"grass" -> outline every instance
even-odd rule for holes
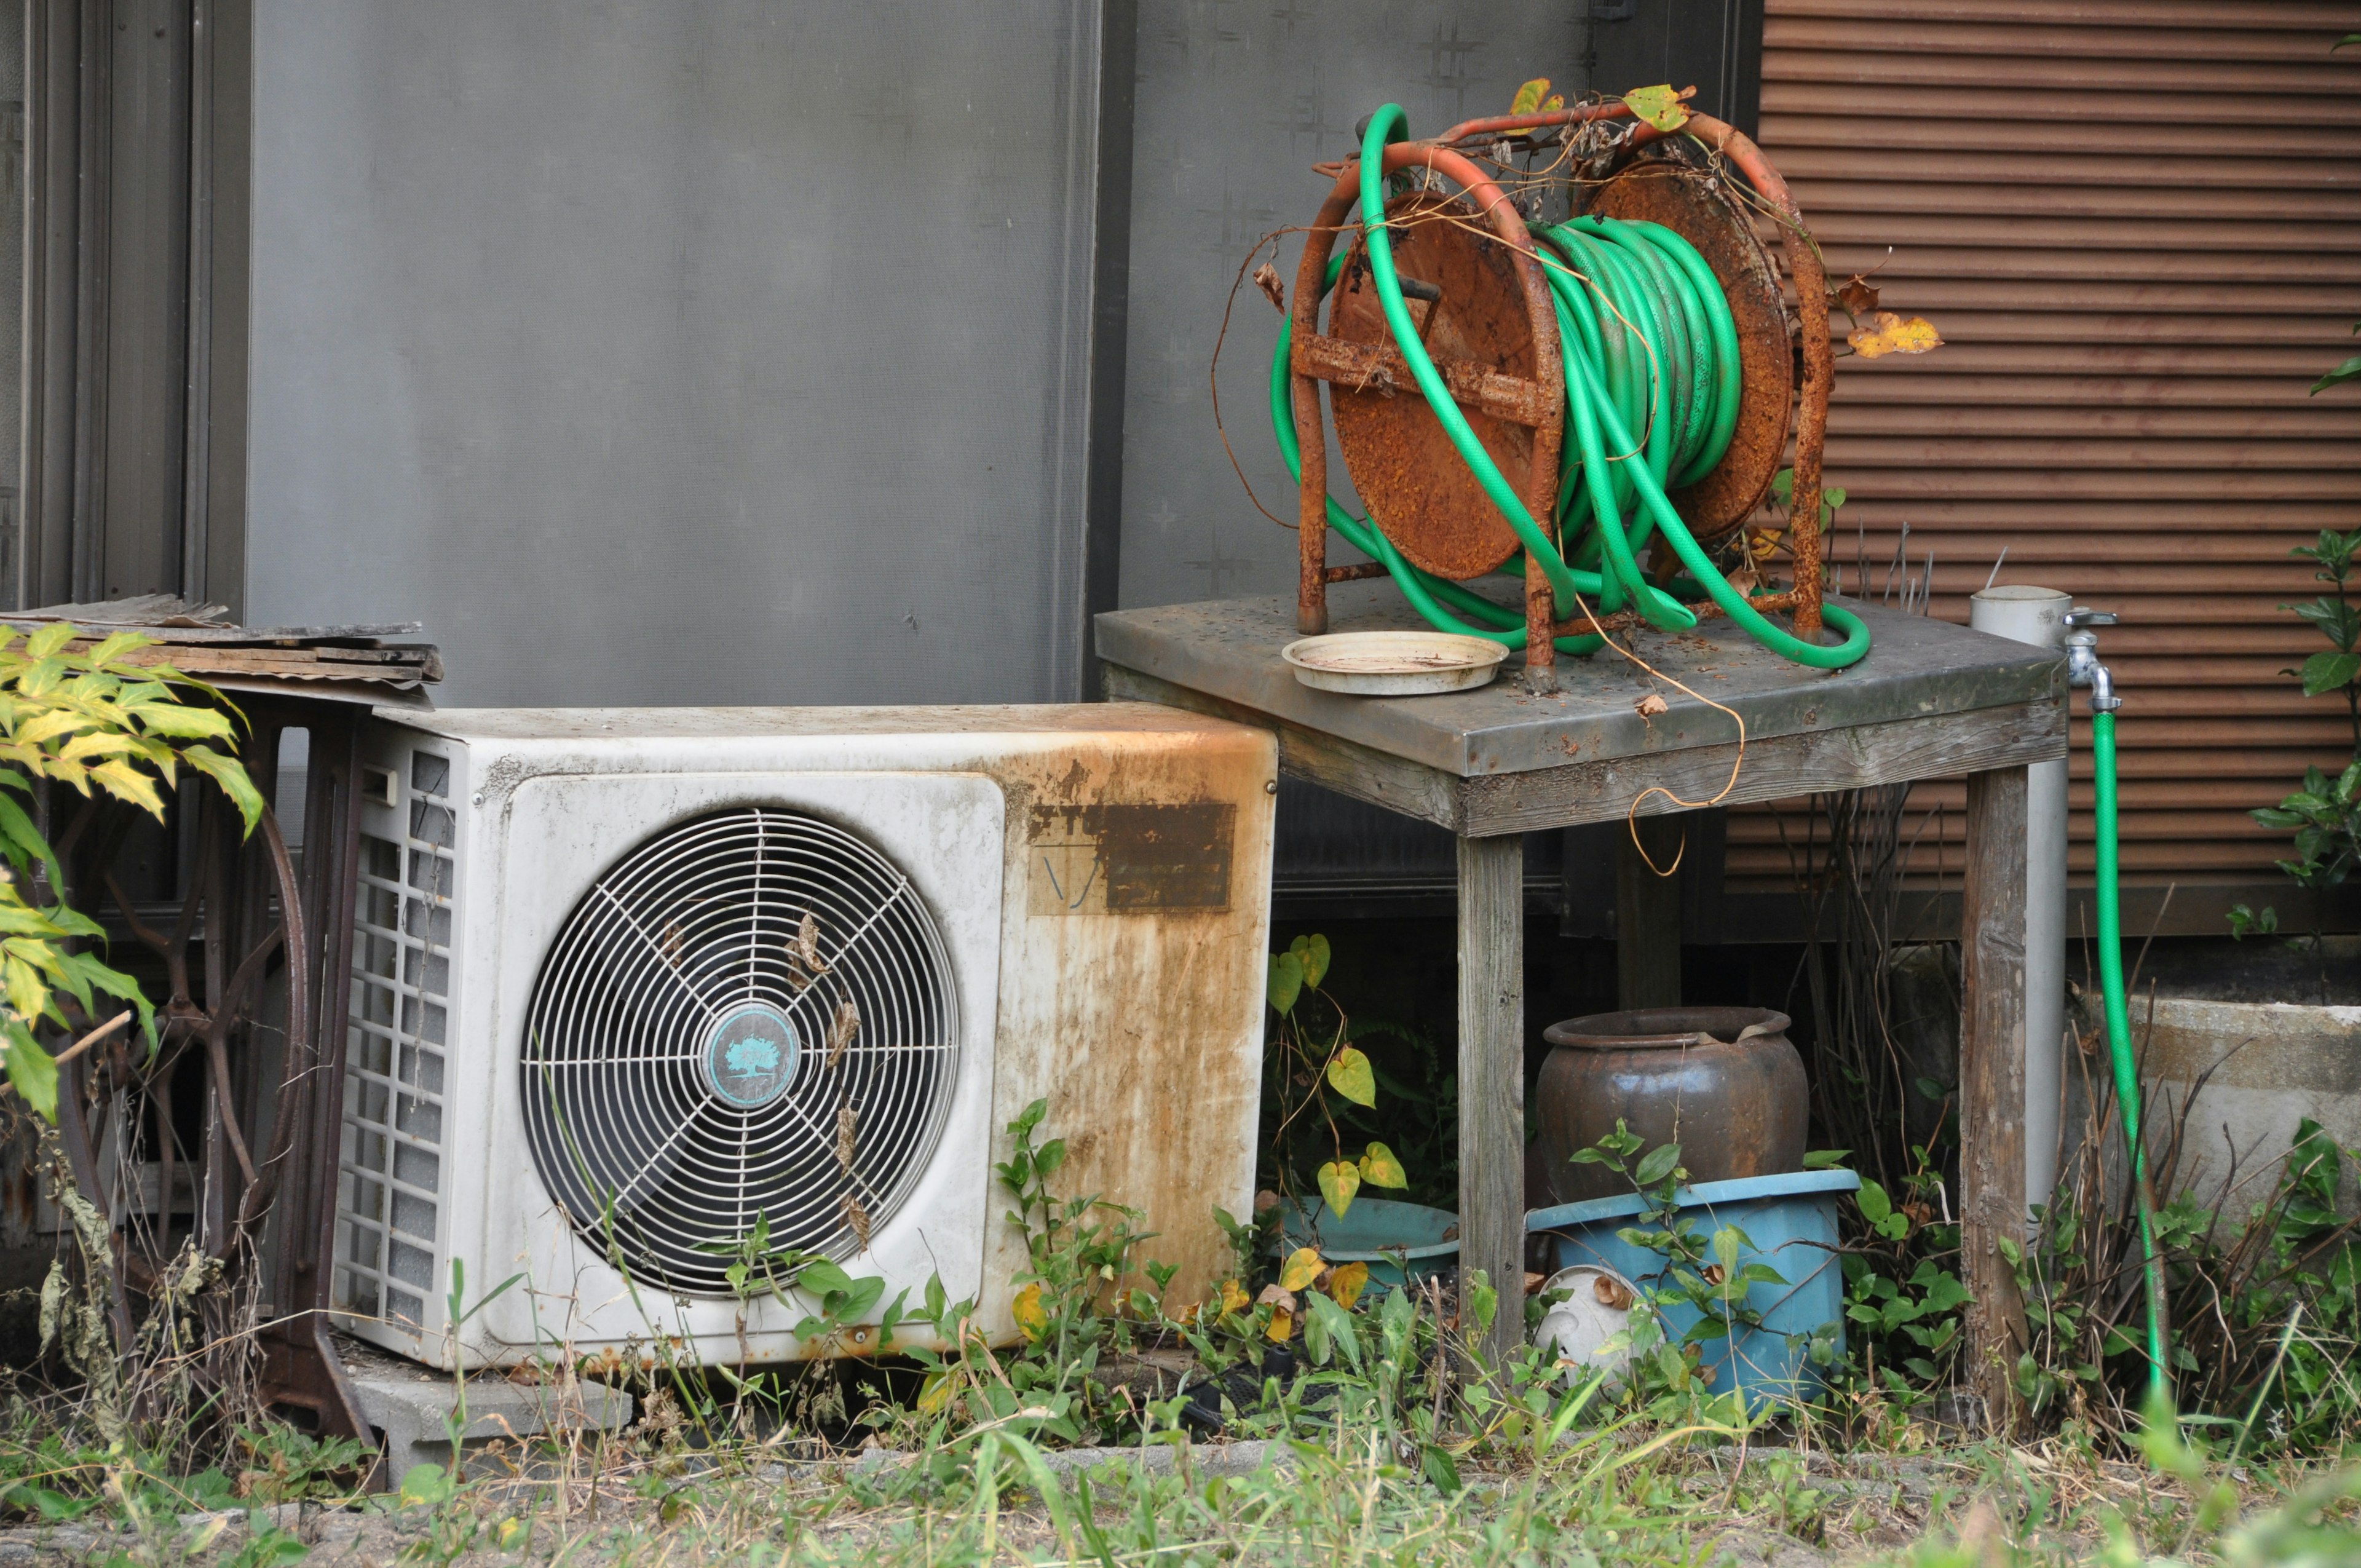
[[[744,1289],[821,1302],[801,1334],[839,1332],[853,1314],[928,1324],[948,1352],[914,1352],[900,1372],[882,1376],[856,1362],[744,1376],[666,1362],[637,1387],[642,1420],[620,1436],[577,1432],[472,1447],[447,1466],[419,1465],[390,1495],[361,1492],[360,1452],[203,1409],[127,1421],[90,1389],[14,1401],[0,1420],[0,1508],[59,1559],[115,1564],[346,1563],[1643,1563],[1899,1562],[1931,1567],[2082,1562],[2361,1564],[2361,1471],[2331,1468],[2334,1449],[2257,1442],[2260,1393],[2243,1423],[2050,1412],[2048,1434],[2024,1444],[1968,1441],[1929,1423],[1930,1402],[1857,1376],[1823,1404],[1749,1409],[1696,1373],[1695,1346],[1650,1339],[1618,1386],[1531,1350],[1480,1374],[1467,1354],[1497,1300],[1478,1275],[1462,1300],[1439,1282],[1392,1289],[1298,1252],[1258,1295],[1272,1255],[1262,1230],[1232,1221],[1240,1276],[1200,1306],[1167,1301],[1172,1274],[1146,1260],[1136,1212],[1053,1193],[1063,1146],[1038,1138],[1043,1106],[1011,1125],[1012,1158],[997,1169],[1028,1243],[1014,1344],[988,1345],[964,1329],[972,1303],[895,1299],[808,1255],[745,1244]],[[1635,1172],[1672,1190],[1679,1176],[1673,1149]],[[464,1321],[468,1297],[455,1269],[450,1316]],[[1681,1253],[1701,1270],[1708,1241]]]
[[[1769,1445],[1642,1423],[1570,1434],[1547,1449],[1469,1466],[1462,1488],[1448,1495],[1373,1435],[1339,1429],[1329,1443],[1276,1442],[1250,1474],[1228,1473],[1205,1451],[1156,1461],[1157,1442],[1082,1471],[1053,1471],[1043,1451],[986,1432],[951,1464],[784,1465],[759,1442],[699,1451],[659,1442],[512,1445],[478,1458],[474,1477],[434,1497],[379,1498],[313,1515],[283,1538],[327,1561],[709,1564],[1255,1563],[1779,1563],[1882,1561],[1935,1565],[2107,1562],[2338,1563],[2360,1556],[2348,1476],[2330,1522],[2303,1541],[2282,1500],[2321,1475],[2295,1464],[2235,1477],[2191,1454],[2196,1467],[2104,1459],[2067,1440],[2022,1448],[1984,1443],[1935,1453],[1834,1455],[1795,1442]],[[134,1534],[123,1562],[230,1561],[250,1542],[281,1538],[225,1532],[186,1552],[194,1528]]]

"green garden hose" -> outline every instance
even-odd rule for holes
[[[2118,797],[2114,710],[2098,704],[2114,701],[2110,685],[2103,696],[2094,690],[2092,723],[2096,810],[2095,844],[2098,944],[2103,996],[2113,1070],[2128,1151],[2140,1230],[2147,1302],[2151,1398],[2169,1398],[2164,1313],[2164,1281],[2155,1245],[2153,1205],[2145,1154],[2138,1070],[2132,1046],[2123,962],[2118,877]]]
[[[1796,663],[1821,669],[1845,668],[1869,651],[1868,629],[1841,606],[1824,606],[1825,620],[1845,636],[1834,648],[1806,641],[1776,625],[1721,574],[1671,506],[1665,491],[1697,481],[1721,460],[1738,420],[1741,383],[1738,341],[1727,301],[1707,263],[1679,234],[1655,224],[1585,217],[1539,230],[1534,236],[1558,323],[1572,438],[1561,443],[1561,483],[1548,527],[1536,521],[1475,434],[1424,348],[1401,292],[1384,214],[1383,152],[1407,125],[1400,106],[1388,104],[1372,117],[1363,137],[1359,203],[1371,276],[1395,343],[1453,445],[1551,585],[1561,621],[1575,613],[1577,594],[1608,614],[1629,606],[1651,625],[1676,631],[1695,625],[1697,618],[1680,594],[1708,597],[1764,646]],[[1328,498],[1326,521],[1352,544],[1382,565],[1420,613],[1435,628],[1521,647],[1526,638],[1522,613],[1405,561],[1374,519],[1356,519]],[[1275,438],[1299,484],[1301,463],[1289,400],[1291,323],[1282,328],[1273,356],[1270,388]],[[1637,554],[1659,532],[1687,573],[1666,591],[1647,581]],[[1557,637],[1559,651],[1584,655],[1603,645],[1599,635]],[[1333,290],[1348,258],[1329,265],[1323,293]],[[1522,573],[1520,557],[1501,568]]]

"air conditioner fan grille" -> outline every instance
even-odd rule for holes
[[[725,1295],[732,1245],[764,1226],[770,1246],[850,1258],[903,1204],[934,1151],[956,1078],[960,1029],[949,958],[937,925],[910,880],[867,842],[839,826],[787,809],[750,806],[705,817],[657,834],[602,876],[574,909],[544,959],[533,993],[522,1063],[526,1130],[539,1173],[586,1241],[624,1261],[638,1277],[688,1295]]]

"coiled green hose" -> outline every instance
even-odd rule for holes
[[[1761,643],[1799,664],[1831,670],[1856,663],[1870,648],[1866,626],[1840,606],[1824,606],[1824,616],[1846,639],[1834,648],[1806,641],[1774,624],[1723,576],[1673,509],[1665,490],[1695,482],[1721,460],[1738,420],[1741,381],[1738,339],[1726,300],[1708,264],[1681,236],[1658,225],[1586,217],[1542,230],[1536,236],[1559,327],[1572,439],[1561,443],[1561,483],[1548,530],[1539,524],[1475,434],[1425,350],[1403,298],[1383,214],[1383,149],[1408,125],[1400,106],[1388,104],[1368,123],[1362,144],[1360,203],[1373,282],[1397,345],[1453,445],[1553,587],[1557,617],[1571,616],[1577,594],[1593,598],[1606,614],[1631,606],[1650,624],[1670,630],[1695,626],[1697,616],[1675,593],[1708,596]],[[1355,519],[1331,498],[1325,502],[1328,525],[1384,566],[1421,614],[1438,629],[1522,646],[1523,614],[1406,562],[1374,519]],[[1291,474],[1301,480],[1290,396],[1290,320],[1276,343],[1270,381],[1274,435]],[[1646,581],[1637,554],[1659,530],[1688,574],[1669,593]],[[1604,640],[1590,634],[1556,638],[1560,652],[1588,654]],[[1322,291],[1332,291],[1348,258],[1332,260]],[[1501,568],[1522,575],[1520,556]]]
[[[2092,713],[2095,806],[2095,875],[2100,973],[2112,1066],[2128,1150],[2143,1249],[2151,1396],[2169,1398],[2163,1309],[2164,1282],[2155,1246],[2154,1223],[2143,1135],[2140,1086],[2130,1031],[2123,962],[2119,895],[2118,799],[2114,711],[2099,707]]]

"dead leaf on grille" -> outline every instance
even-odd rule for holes
[[[860,1016],[856,1003],[849,994],[840,999],[827,1038],[826,1067],[834,1071],[860,1025]]]
[[[1277,269],[1267,259],[1251,275],[1253,280],[1277,310],[1285,314],[1286,309],[1283,285]]]
[[[852,1230],[862,1248],[865,1250],[870,1246],[873,1223],[858,1198],[850,1191],[840,1197],[840,1207],[848,1227]]]
[[[1880,291],[1869,283],[1865,275],[1856,274],[1829,291],[1830,302],[1857,316],[1869,314],[1878,310]]]
[[[1644,719],[1665,713],[1669,706],[1661,695],[1653,692],[1639,699],[1634,705],[1635,710]]]
[[[857,1111],[850,1100],[840,1102],[837,1118],[837,1137],[835,1154],[841,1168],[848,1174],[851,1173],[857,1156]]]
[[[1864,358],[1873,358],[1894,353],[1921,354],[1941,346],[1943,342],[1936,329],[1924,317],[1903,318],[1893,312],[1876,311],[1870,325],[1857,328],[1847,335],[1847,341],[1856,354]]]
[[[663,954],[670,964],[676,969],[679,963],[679,957],[685,943],[684,935],[676,920],[667,924],[661,945]]]
[[[1669,133],[1682,127],[1691,115],[1683,100],[1694,88],[1677,93],[1667,83],[1636,89],[1624,94],[1621,100],[1635,116],[1660,132]]]
[[[796,940],[798,953],[806,969],[814,976],[827,973],[828,967],[821,958],[819,948],[819,926],[815,915],[807,911],[800,921]]]

